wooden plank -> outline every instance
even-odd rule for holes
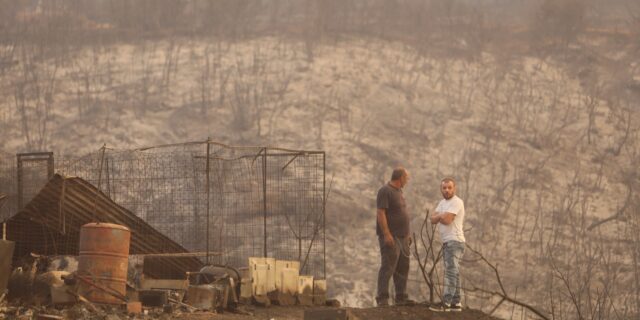
[[[11,272],[12,260],[14,249],[15,243],[11,241],[4,240],[0,240],[0,294],[4,293],[6,289]]]

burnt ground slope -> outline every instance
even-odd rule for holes
[[[416,320],[420,319],[425,320],[443,320],[447,319],[474,320],[484,319],[488,320],[499,319],[488,315],[480,311],[472,309],[466,309],[461,312],[436,313],[428,309],[427,305],[421,304],[414,306],[392,307],[354,308],[347,308],[351,314],[359,320]],[[210,313],[203,313],[183,314],[175,319],[203,320],[211,318],[228,320],[263,319],[285,320],[302,319],[304,318],[305,307],[287,307],[273,306],[268,308],[257,308],[252,310],[253,315],[226,314],[217,314],[214,316]],[[322,309],[332,309],[328,307]]]

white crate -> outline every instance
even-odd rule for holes
[[[275,285],[277,290],[283,293],[294,295],[297,293],[298,281],[300,262],[296,261],[276,260],[276,280]]]
[[[301,295],[307,295],[311,296],[313,293],[313,289],[314,277],[312,276],[302,276],[302,275],[298,277],[298,294]]]
[[[276,290],[275,281],[276,280],[275,259],[273,258],[249,257],[249,269],[251,274],[252,292],[253,295],[265,295],[268,293]]]

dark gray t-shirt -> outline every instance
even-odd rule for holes
[[[390,231],[393,236],[400,237],[405,237],[410,235],[410,221],[406,206],[406,204],[402,190],[394,187],[389,184],[387,184],[380,188],[377,195],[377,208],[385,209],[387,222]],[[376,218],[376,231],[377,235],[382,236],[383,234]]]

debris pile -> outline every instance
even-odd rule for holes
[[[118,292],[116,281],[104,276],[83,276],[82,263],[78,269],[79,257],[71,256],[51,257],[33,254],[10,273],[7,289],[0,298],[0,318],[23,319],[108,319],[143,318],[174,318],[186,313],[223,313],[228,312],[251,315],[249,305],[267,307],[272,304],[285,305],[301,304],[306,306],[327,304],[325,294],[325,280],[314,280],[311,276],[298,276],[297,261],[281,261],[270,258],[250,258],[250,266],[238,270],[230,266],[209,265],[196,272],[187,272],[182,280],[149,278],[134,272],[124,280],[125,293]],[[141,270],[140,265],[135,265],[134,270]]]
[[[204,265],[199,258],[200,253],[191,253],[127,210],[119,206],[96,188],[82,179],[65,177],[56,174],[25,208],[4,223],[0,243],[0,319],[80,319],[175,318],[185,313],[219,313],[230,312],[250,315],[248,305],[268,307],[272,304],[285,305],[327,305],[335,306],[335,302],[326,303],[326,280],[300,275],[300,262],[258,257],[249,258],[247,266],[238,269],[224,265]]]

